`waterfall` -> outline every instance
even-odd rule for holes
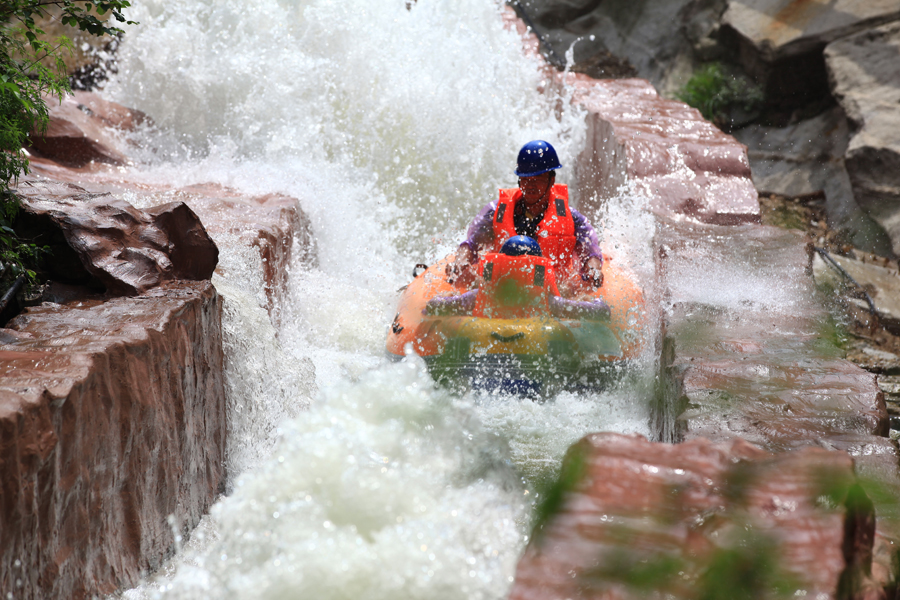
[[[224,299],[231,426],[229,494],[221,499],[171,563],[125,598],[502,598],[508,589],[543,485],[554,477],[567,447],[586,433],[604,430],[651,433],[642,371],[612,391],[590,394],[563,393],[545,404],[502,396],[455,395],[436,388],[420,359],[391,364],[384,359],[384,341],[401,285],[407,284],[413,265],[443,257],[460,241],[469,219],[503,187],[515,185],[512,169],[518,148],[529,139],[547,139],[559,150],[564,166],[571,166],[584,138],[584,115],[559,98],[541,93],[543,75],[537,60],[523,56],[519,36],[503,29],[495,0],[147,0],[136,4],[128,16],[141,24],[128,30],[118,54],[118,72],[104,88],[105,97],[148,113],[155,123],[139,133],[133,178],[179,185],[214,182],[252,194],[276,192],[297,197],[312,223],[319,250],[319,266],[294,265],[278,331],[269,324],[259,296],[259,267],[240,245],[221,238],[223,274],[213,280]],[[591,218],[602,228],[604,246],[649,281],[653,220],[642,211],[642,200],[626,193]]]

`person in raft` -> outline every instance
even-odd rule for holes
[[[562,285],[577,266],[581,280],[595,287],[600,287],[603,282],[602,264],[603,260],[595,230],[583,215],[569,207],[567,185],[555,183],[555,171],[562,166],[552,145],[543,140],[535,140],[525,144],[519,151],[515,173],[518,177],[518,189],[501,189],[498,200],[490,203],[481,210],[468,228],[467,239],[460,244],[455,259],[447,268],[447,276],[451,282],[458,278],[462,282],[474,281],[479,254],[485,251],[499,251],[502,244],[508,239],[518,235],[537,239],[544,256],[550,259],[558,276],[558,282]],[[577,289],[561,285],[561,292],[565,297],[577,293]]]

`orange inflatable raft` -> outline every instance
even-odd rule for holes
[[[436,381],[463,389],[474,388],[533,396],[549,396],[561,390],[603,387],[612,374],[641,352],[644,301],[642,292],[627,272],[608,259],[603,266],[604,284],[598,289],[577,280],[556,281],[556,275],[548,260],[537,256],[512,256],[488,253],[479,261],[475,283],[468,285],[448,279],[445,268],[456,258],[451,255],[423,270],[404,289],[386,342],[388,357],[399,360],[409,352],[423,357]],[[566,288],[569,299],[559,297],[559,288]]]

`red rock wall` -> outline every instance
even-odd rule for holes
[[[136,583],[141,574],[156,568],[174,549],[173,527],[182,532],[193,528],[224,486],[225,410],[220,299],[209,281],[168,284],[137,297],[77,302],[69,306],[46,304],[30,309],[0,331],[0,489],[0,589],[16,598],[85,598]]]
[[[129,298],[90,296],[85,289],[59,287],[53,294],[55,301],[31,309],[0,330],[0,556],[0,592],[19,598],[85,598],[130,586],[174,551],[174,530],[184,534],[194,527],[224,487],[227,425],[221,323],[222,301],[209,281],[169,281],[173,277],[208,278],[216,260],[199,274],[182,269],[212,254],[197,251],[196,243],[206,248],[210,239],[179,200],[192,206],[213,238],[228,234],[259,250],[263,263],[266,296],[271,317],[286,292],[287,274],[293,257],[314,265],[315,247],[309,224],[296,199],[280,196],[249,197],[214,184],[176,190],[131,184],[108,165],[121,149],[108,127],[129,130],[144,116],[86,93],[77,93],[58,108],[51,107],[51,127],[19,189],[37,214],[47,214],[69,234],[84,232],[100,241],[83,244],[93,250],[76,257],[97,277],[96,249],[104,245],[102,232],[111,232],[112,257],[147,243],[160,245],[146,253],[162,261],[142,271],[126,268],[111,269],[128,285],[112,285],[104,278],[107,289],[133,295]],[[131,238],[90,211],[94,203],[106,212],[105,198],[141,230]],[[138,212],[113,196],[125,189],[163,207]]]
[[[564,81],[574,103],[588,110],[586,143],[576,165],[577,191],[584,206],[614,197],[619,186],[628,183],[651,199],[651,209],[660,215],[692,217],[703,222],[729,225],[759,221],[758,196],[751,180],[746,147],[705,120],[698,111],[681,102],[661,98],[649,82],[637,79],[597,81],[582,74],[569,74]]]

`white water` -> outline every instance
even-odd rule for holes
[[[179,185],[213,181],[251,193],[278,192],[296,196],[311,219],[319,250],[319,267],[295,266],[278,338],[261,307],[258,261],[247,248],[220,238],[226,277],[213,280],[225,299],[231,440],[229,448],[230,494],[219,501],[177,558],[127,598],[502,598],[524,545],[538,487],[553,476],[567,447],[588,432],[606,430],[649,434],[645,383],[630,381],[619,390],[589,395],[562,394],[546,405],[504,397],[456,397],[435,388],[419,359],[392,365],[383,360],[385,337],[400,286],[407,282],[413,264],[443,256],[459,242],[468,219],[503,186],[513,185],[512,166],[520,144],[537,137],[552,141],[568,166],[583,137],[583,115],[568,108],[556,119],[556,99],[537,94],[541,76],[535,60],[523,58],[517,36],[504,30],[493,0],[419,0],[407,10],[405,0],[148,0],[136,4],[129,16],[142,24],[130,30],[119,52],[119,75],[107,85],[105,96],[151,114],[158,127],[145,133],[143,163],[132,176]],[[594,218],[598,225],[616,225],[605,233],[604,245],[649,281],[652,221],[640,212],[640,199],[624,196]]]

